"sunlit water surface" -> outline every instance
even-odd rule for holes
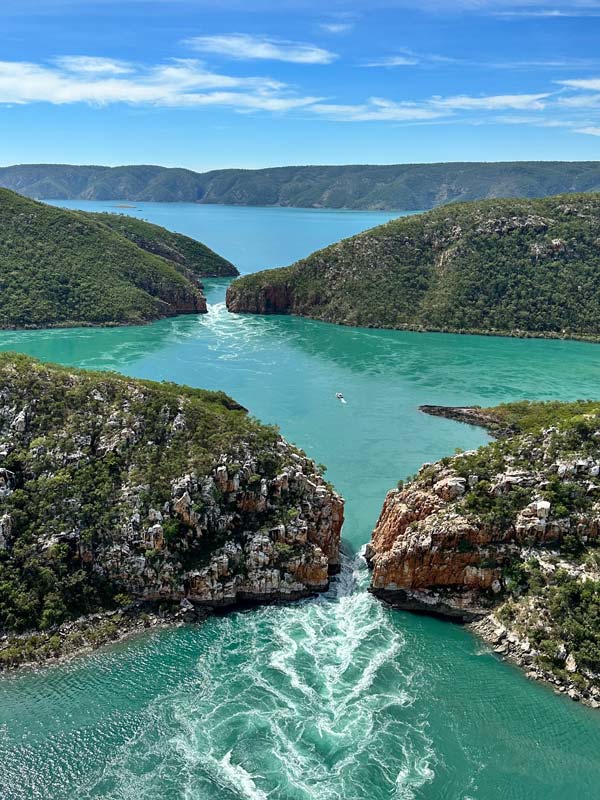
[[[387,489],[428,460],[485,442],[483,431],[418,413],[419,403],[487,405],[508,399],[597,397],[600,391],[600,347],[586,344],[347,329],[295,318],[230,316],[224,309],[225,281],[207,281],[210,312],[203,317],[181,317],[141,328],[0,333],[0,349],[14,349],[58,362],[226,390],[262,420],[279,424],[284,434],[328,466],[328,476],[347,499],[345,567],[327,595],[295,605],[268,607],[213,619],[201,626],[150,634],[63,665],[0,679],[0,797],[8,799],[204,800],[381,800],[388,798],[439,800],[563,800],[600,797],[600,716],[534,684],[495,657],[463,628],[386,609],[366,592],[369,577],[357,553],[369,537]],[[145,204],[134,213],[203,239],[246,271],[286,263],[336,239],[390,218],[383,214]],[[71,203],[88,208],[112,210],[110,203]],[[335,399],[336,390],[348,397],[345,407]]]

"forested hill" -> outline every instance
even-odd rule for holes
[[[533,200],[498,200],[451,204],[422,214],[400,218],[323,249],[289,267],[256,273],[234,281],[228,289],[227,304],[230,311],[256,313],[291,313],[335,323],[368,327],[500,334],[600,338],[600,195],[580,194]]]
[[[96,220],[133,242],[144,250],[164,258],[178,265],[180,269],[188,271],[194,278],[213,277],[227,277],[236,276],[240,273],[233,264],[202,243],[190,237],[169,230],[153,223],[123,214],[78,212],[82,215]]]
[[[99,215],[61,209],[37,202],[5,189],[0,189],[0,328],[39,327],[73,325],[137,324],[180,313],[201,313],[206,311],[206,302],[199,280],[201,276],[235,274],[236,270],[231,264],[198,242],[143,221],[110,215]]]
[[[0,168],[0,185],[37,199],[75,199],[171,202],[192,202],[237,205],[409,210],[423,210],[454,201],[506,197],[541,197],[559,193],[600,191],[600,162],[499,162],[495,163],[463,163],[329,166],[294,166],[252,170],[230,169],[199,173],[184,169],[142,165],[113,167],[54,165],[19,165]]]

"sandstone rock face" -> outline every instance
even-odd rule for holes
[[[572,546],[583,548],[596,542],[600,536],[599,469],[596,439],[589,431],[581,434],[586,452],[574,450],[575,432],[551,428],[536,434],[504,439],[476,453],[465,453],[432,465],[425,465],[408,486],[389,491],[366,553],[373,571],[371,591],[399,607],[469,620],[486,614],[507,597],[507,570],[528,558],[541,559],[540,552],[559,549],[568,536]]]
[[[242,285],[233,284],[227,288],[226,299],[227,309],[234,313],[277,314],[286,314],[293,310],[294,304],[292,290],[286,284],[267,286],[250,290]]]
[[[119,536],[90,552],[85,544],[78,543],[79,555],[112,582],[137,598],[178,600],[186,598],[197,604],[218,607],[277,599],[294,599],[327,589],[330,575],[339,568],[339,547],[343,515],[343,500],[328,488],[310,460],[294,453],[293,463],[273,478],[259,478],[259,465],[250,451],[240,464],[220,463],[207,475],[188,473],[171,482],[170,495],[161,512],[146,507],[143,499],[144,487],[124,487],[127,515],[122,524]],[[289,445],[281,438],[277,444],[280,451],[285,454]],[[184,562],[193,562],[186,569]]]
[[[479,592],[490,590],[494,582],[501,578],[501,552],[505,545],[501,536],[496,537],[493,531],[477,524],[453,509],[455,497],[446,495],[446,487],[454,480],[446,477],[435,483],[430,490],[411,486],[405,489],[389,491],[366,555],[373,570],[372,592],[399,607],[467,620],[484,613],[478,598]],[[490,558],[493,549],[497,562],[493,567],[481,565]]]
[[[167,312],[168,315],[184,314],[207,313],[207,304],[205,296],[203,294],[201,286],[194,279],[197,289],[183,290],[177,293],[173,293],[166,298],[169,308]]]

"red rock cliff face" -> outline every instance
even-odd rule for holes
[[[424,611],[466,620],[484,613],[481,603],[480,593],[500,589],[501,565],[505,555],[497,549],[505,545],[502,534],[475,524],[453,509],[447,493],[448,485],[455,487],[451,479],[436,491],[410,486],[406,489],[389,491],[367,552],[373,571],[372,592],[396,606],[411,610]]]
[[[272,314],[284,314],[289,313],[293,307],[293,294],[290,288],[285,284],[260,287],[241,287],[233,284],[227,289],[226,304],[229,311],[235,313]]]
[[[207,305],[206,300],[200,288],[196,290],[183,290],[170,294],[162,299],[169,305],[166,312],[167,316],[182,314],[188,314],[207,313]]]
[[[505,597],[505,568],[526,558],[528,548],[557,547],[566,535],[575,536],[585,543],[597,540],[600,527],[600,503],[592,501],[600,491],[597,481],[600,465],[593,458],[564,460],[556,456],[561,436],[554,428],[537,437],[521,437],[515,440],[522,451],[508,447],[505,458],[499,461],[497,453],[490,457],[495,475],[469,474],[469,454],[455,457],[451,462],[425,466],[409,485],[389,492],[367,551],[367,557],[373,570],[371,591],[398,607],[468,620],[486,614]],[[559,504],[555,518],[553,504],[544,497],[550,482],[563,483],[565,492],[580,492],[590,498],[587,510],[578,510],[567,516]],[[478,458],[477,467],[488,469],[485,459]],[[475,504],[466,502],[478,497]]]

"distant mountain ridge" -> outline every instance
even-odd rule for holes
[[[290,166],[255,170],[227,169],[199,173],[186,169],[144,165],[109,167],[46,164],[0,167],[0,185],[36,199],[72,199],[171,202],[193,202],[210,204],[396,210],[423,210],[454,201],[519,197],[532,198],[564,193],[600,191],[600,162],[486,162],[422,164],[324,166]]]

